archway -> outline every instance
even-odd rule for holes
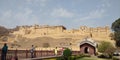
[[[80,46],[80,51],[82,54],[86,54],[95,55],[96,51],[96,46],[97,46],[96,42],[90,39],[83,39],[85,40],[81,41]]]
[[[85,46],[84,53],[89,53],[89,49],[90,48],[86,47]]]

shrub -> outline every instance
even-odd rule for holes
[[[65,59],[66,60],[68,60],[68,56],[69,58],[72,54],[71,50],[67,48],[63,51],[63,55]]]
[[[111,46],[112,47],[108,47],[105,51],[104,53],[105,53],[111,56],[112,59],[112,56],[116,49],[115,48]]]
[[[106,58],[106,56],[102,54],[97,56],[99,57],[97,58]]]
[[[75,56],[71,56],[71,60],[76,60],[76,57]]]
[[[82,55],[76,55],[75,57],[76,59],[81,58],[84,56]]]
[[[74,60],[84,57],[90,57],[90,55],[88,54],[80,54],[78,55],[74,55],[66,57],[64,56],[57,58],[57,60]]]
[[[120,59],[116,57],[112,57],[112,60],[118,60]]]
[[[97,56],[99,57],[97,58],[111,58],[112,56],[108,54],[102,54]]]
[[[62,57],[59,57],[55,60],[66,60]]]
[[[72,55],[72,53],[70,49],[66,48],[63,53],[63,57],[64,56],[68,57]]]
[[[84,54],[83,57],[92,57],[88,54]]]
[[[75,56],[72,56],[68,57],[68,60],[76,60],[76,57]]]
[[[90,55],[88,54],[80,54],[73,57],[76,59],[86,57],[90,57]]]
[[[98,49],[98,51],[105,54],[98,57],[104,57],[104,58],[112,58],[113,54],[115,50],[114,46],[110,42],[105,42],[105,41],[103,41],[99,44]],[[106,55],[105,55],[106,54]]]
[[[111,52],[113,52],[113,48],[114,48],[113,45],[110,42],[103,41],[98,45],[98,50],[99,52],[104,53],[106,52],[106,53],[109,53],[109,51]],[[110,50],[108,51],[108,50]],[[112,50],[112,51],[111,50]]]

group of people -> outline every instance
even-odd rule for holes
[[[31,58],[34,58],[35,56],[35,50],[36,46],[35,48],[33,44],[32,47],[30,51],[31,53]],[[56,57],[58,54],[58,49],[57,46],[54,50],[54,53]],[[62,52],[62,56],[63,54],[64,48],[62,48],[61,50]]]
[[[6,43],[5,43],[1,50],[1,60],[6,60],[7,50],[8,52],[8,47]],[[31,53],[31,58],[34,58],[34,54],[35,48],[32,44],[32,47],[30,51]],[[11,58],[11,60],[15,60],[17,59]]]
[[[5,43],[3,47],[2,48],[1,56],[1,60],[6,60],[6,56],[8,49],[8,47],[6,43]],[[36,48],[33,44],[30,50],[31,56],[31,58],[34,58],[35,56],[35,48]],[[57,46],[54,50],[55,56],[59,55],[58,54],[58,51]]]
[[[35,50],[36,46],[35,48],[33,44],[32,47],[30,50],[31,54],[31,58],[34,58],[35,56]],[[55,56],[59,55],[58,54],[58,51],[57,46],[54,50]]]

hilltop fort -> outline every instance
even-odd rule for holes
[[[17,43],[23,47],[27,46],[28,48],[28,45],[32,44],[36,45],[40,47],[43,47],[45,44],[46,42],[49,46],[48,47],[64,46],[68,46],[70,43],[72,47],[78,47],[77,44],[83,39],[87,37],[91,38],[96,41],[98,42],[101,41],[111,41],[111,36],[110,38],[111,31],[109,27],[108,26],[102,27],[98,27],[94,28],[85,26],[81,26],[80,28],[76,29],[67,30],[66,27],[62,26],[54,26],[44,25],[42,26],[38,25],[35,25],[31,26],[19,26],[16,28],[18,29],[10,33],[10,36],[7,37],[9,42],[13,43]]]
[[[68,38],[77,39],[81,39],[86,37],[90,37],[96,40],[110,40],[110,34],[111,32],[109,27],[108,26],[102,27],[98,27],[94,28],[85,26],[81,26],[79,29],[75,29],[67,30],[66,27],[62,26],[49,26],[47,25],[43,26],[35,25],[33,26],[19,26],[19,29],[18,30],[13,32],[12,34],[16,35],[16,38],[18,36],[22,36],[28,38],[44,37],[61,38]]]

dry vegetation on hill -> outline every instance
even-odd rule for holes
[[[5,36],[9,34],[9,30],[6,28],[2,26],[0,26],[0,37]]]
[[[32,39],[26,38],[21,38],[20,40],[15,42],[16,43],[21,46],[22,49],[23,47],[26,48],[30,48],[32,44],[33,45],[34,45],[38,47],[44,47],[42,48],[51,47],[57,47],[55,46],[60,47],[64,45],[65,47],[65,44],[67,46],[71,43],[69,42],[73,40],[69,38],[57,39],[56,39],[49,37],[39,37],[37,38]],[[66,43],[67,43],[68,44],[66,44]]]

